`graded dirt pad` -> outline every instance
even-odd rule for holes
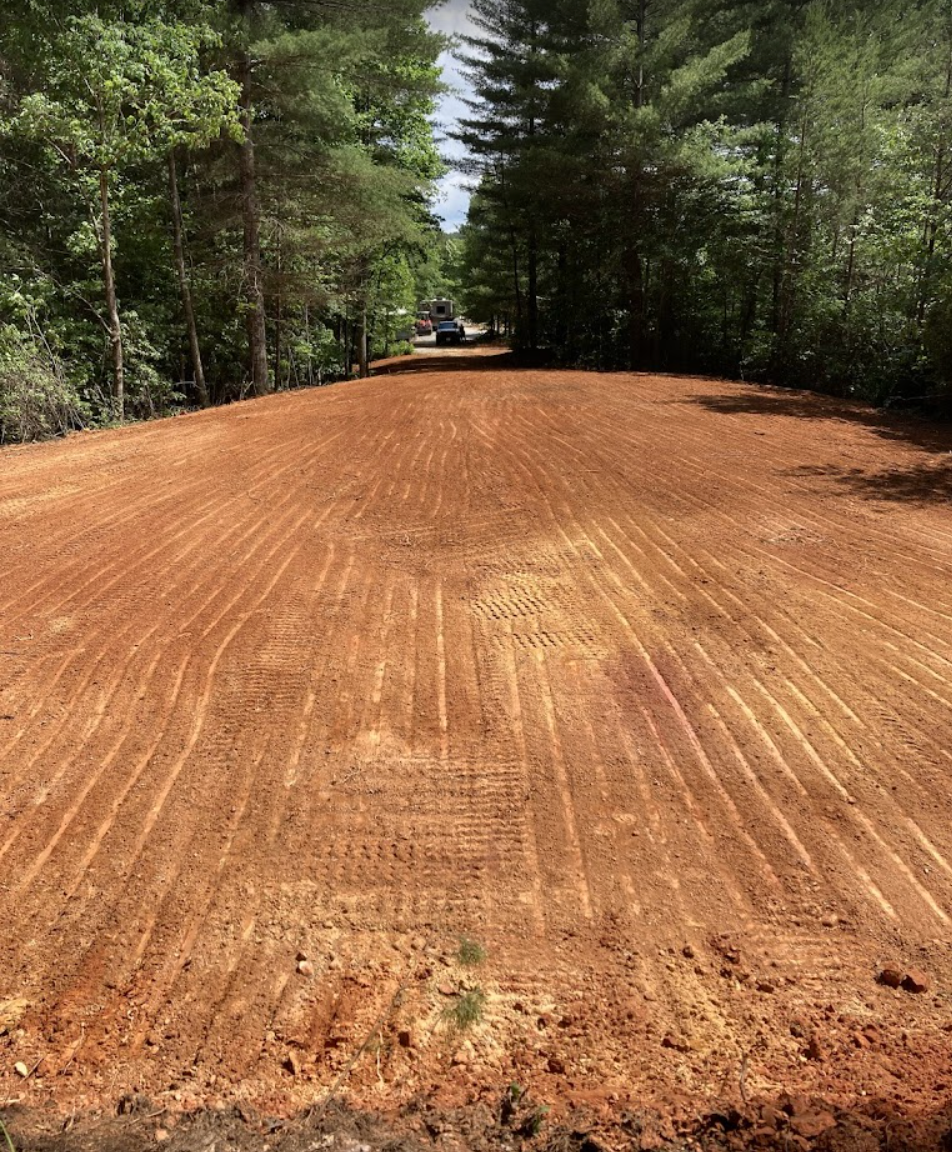
[[[884,1147],[897,1126],[933,1141],[952,1090],[952,529],[950,435],[831,401],[707,380],[523,370],[491,355],[415,358],[372,380],[0,454],[0,1106],[25,1133],[38,1117],[85,1115],[142,1096],[165,1123],[204,1106],[286,1118],[333,1098],[377,1114],[498,1105],[512,1083],[529,1092],[510,1121],[526,1132],[584,1111],[607,1143],[659,1146],[715,1112],[714,1127],[796,1147],[849,1129],[850,1148]],[[440,1126],[415,1116],[420,1138],[440,1140]],[[892,965],[905,988],[876,983]]]

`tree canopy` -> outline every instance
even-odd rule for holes
[[[430,121],[441,83],[437,58],[445,42],[427,26],[425,0],[392,0],[385,8],[366,0],[344,5],[316,0],[51,0],[10,0],[0,32],[0,440],[58,430],[62,424],[143,416],[348,375],[362,339],[374,347],[394,339],[394,311],[415,308],[416,282],[442,241],[429,206],[442,167]]]
[[[952,197],[952,3],[948,0],[860,2],[856,0],[592,0],[475,0],[477,32],[469,41],[468,60],[475,95],[460,137],[470,146],[476,193],[463,235],[463,289],[466,306],[477,320],[512,324],[522,346],[544,347],[567,363],[727,373],[884,401],[933,396],[952,385],[952,271],[949,228]]]

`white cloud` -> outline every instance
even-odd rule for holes
[[[447,231],[455,231],[465,222],[471,195],[466,183],[466,178],[457,173],[451,173],[441,182],[438,202],[435,207],[436,214],[443,219]]]
[[[448,0],[448,2],[428,12],[427,19],[433,29],[445,34],[454,35],[466,33],[472,28],[469,11],[470,5],[468,0]]]
[[[450,161],[465,154],[461,144],[447,138],[467,111],[463,99],[470,91],[469,85],[461,73],[459,63],[451,53],[444,53],[440,59],[444,80],[452,90],[441,99],[435,119],[442,153]],[[457,172],[452,172],[440,183],[440,197],[436,210],[450,230],[457,228],[465,220],[470,196],[464,184],[464,178]],[[460,35],[472,31],[469,0],[449,0],[445,4],[430,11],[427,15],[431,27],[436,31],[449,35]]]

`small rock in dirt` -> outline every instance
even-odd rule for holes
[[[0,1002],[0,1036],[6,1035],[17,1027],[29,1007],[29,1002],[21,997]]]
[[[901,987],[905,990],[912,993],[919,994],[926,993],[931,989],[932,983],[930,976],[920,969],[910,969],[905,975],[901,982]]]
[[[775,1130],[783,1124],[785,1117],[783,1113],[777,1108],[770,1104],[764,1104],[760,1111],[760,1118],[762,1124],[772,1130]]]
[[[770,981],[764,980],[759,980],[756,984],[756,989],[760,992],[766,994],[772,994],[775,990],[775,986]]]
[[[694,959],[696,955],[694,948],[689,944],[684,946],[682,950],[682,955],[687,959]]]
[[[796,1134],[808,1139],[814,1139],[836,1125],[836,1119],[830,1112],[808,1112],[793,1117],[790,1122],[790,1127]]]
[[[170,1133],[165,1128],[158,1128],[155,1132],[155,1138],[156,1142],[163,1143],[169,1140]]]
[[[152,1100],[147,1096],[135,1093],[127,1093],[120,1098],[117,1105],[117,1114],[121,1116],[128,1115],[142,1115],[152,1110],[153,1106]]]
[[[894,988],[899,988],[902,982],[905,973],[902,965],[894,961],[888,961],[881,966],[877,979],[879,983],[887,987]]]
[[[314,968],[312,963],[308,960],[302,960],[298,962],[297,970],[299,974],[305,977],[312,977],[314,974]]]
[[[444,996],[454,996],[457,990],[451,983],[443,983],[438,986],[438,992]]]
[[[17,1062],[14,1066],[15,1073],[22,1078],[26,1078],[29,1074],[29,1068],[24,1062]]]
[[[565,1074],[565,1065],[563,1060],[559,1057],[554,1055],[549,1057],[547,1067],[550,1072],[556,1074]]]
[[[301,962],[308,961],[309,957],[307,953],[301,950],[299,950],[296,955],[296,961]]]
[[[829,914],[831,915],[824,916],[821,922],[823,927],[829,928],[833,928],[837,926],[839,922],[839,917],[835,914]]]
[[[408,1029],[403,1029],[398,1032],[398,1042],[402,1048],[411,1048],[413,1045],[413,1039],[411,1031]]]
[[[817,1062],[822,1062],[825,1058],[825,1053],[822,1044],[815,1035],[810,1040],[805,1051],[807,1059]]]
[[[671,1033],[666,1033],[661,1042],[662,1048],[671,1049],[683,1053],[693,1050],[696,1046],[690,1038],[684,1037],[678,1037]]]
[[[299,1055],[295,1052],[291,1050],[285,1060],[283,1066],[291,1075],[296,1076],[300,1075],[301,1065],[301,1061]]]

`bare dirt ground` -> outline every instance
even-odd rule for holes
[[[584,1111],[604,1145],[656,1147],[687,1137],[713,1111],[724,1139],[847,1148],[939,1147],[952,1077],[952,435],[823,399],[708,380],[519,370],[508,359],[470,353],[401,361],[373,380],[0,454],[0,1109],[25,1136],[60,1120],[137,1109],[173,1131],[177,1115],[211,1107],[286,1118],[333,1098],[403,1119],[421,1139],[476,1148],[480,1140],[420,1118],[419,1108],[498,1107],[512,1083],[533,1102],[500,1122],[525,1136]],[[876,983],[885,962],[906,987]]]

